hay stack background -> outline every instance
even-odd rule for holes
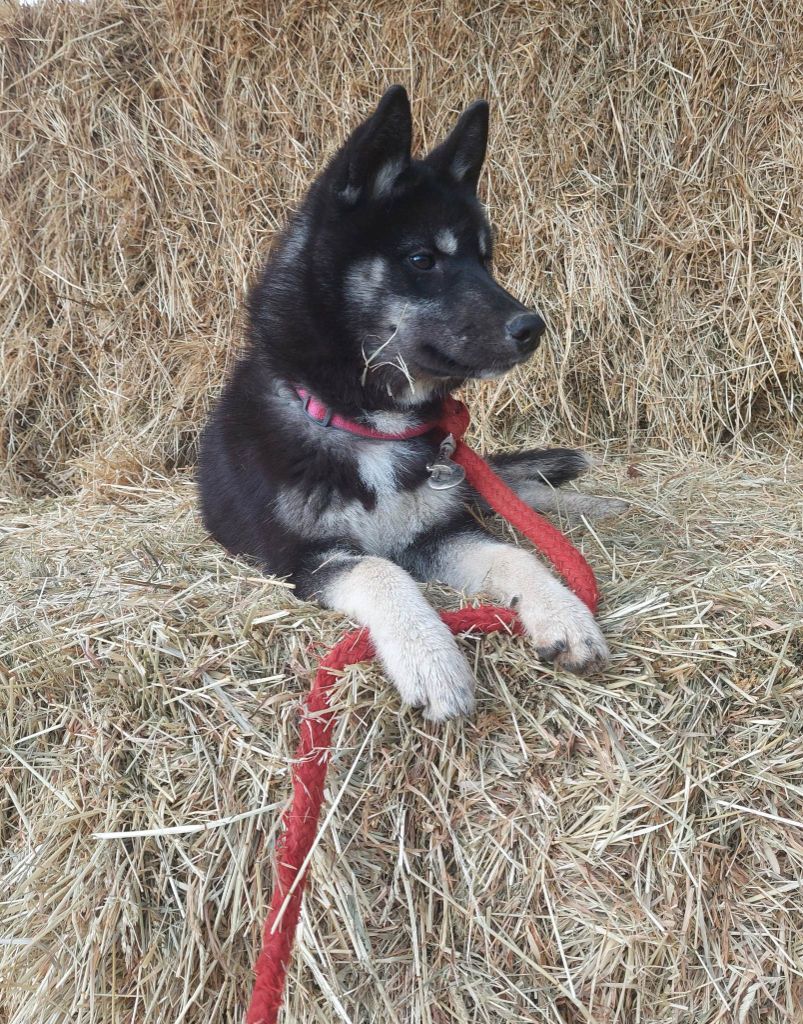
[[[1,1024],[236,1021],[246,996],[270,879],[268,869],[306,675],[343,620],[293,600],[287,588],[222,555],[198,527],[191,482],[197,433],[235,348],[243,290],[286,212],[344,133],[394,80],[411,88],[419,140],[430,145],[477,94],[492,100],[492,144],[483,187],[498,230],[501,280],[543,311],[552,330],[536,361],[509,381],[472,388],[475,442],[487,448],[547,438],[586,446],[600,455],[596,489],[628,495],[635,508],[626,519],[572,532],[598,567],[614,661],[606,677],[583,683],[540,666],[520,640],[469,640],[481,688],[477,718],[436,731],[404,711],[380,675],[367,667],[346,676],[329,803],[337,806],[315,855],[286,1020],[358,1023],[799,1021],[803,1012],[803,875],[800,592],[801,209],[803,12],[799,3],[404,5],[180,3],[2,9],[0,438],[3,448],[0,638],[0,1018]],[[432,590],[434,600],[455,604],[458,594]]]

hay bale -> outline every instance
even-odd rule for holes
[[[243,290],[282,218],[345,130],[392,80],[411,86],[418,131],[430,144],[469,98],[485,92],[495,107],[487,197],[500,231],[499,262],[504,283],[542,307],[552,327],[544,357],[509,381],[473,387],[476,440],[488,445],[559,439],[599,449],[599,489],[630,498],[634,514],[599,530],[572,529],[599,571],[614,662],[604,678],[582,682],[538,664],[523,640],[466,638],[480,682],[478,716],[437,730],[405,710],[374,667],[356,667],[343,677],[328,804],[335,809],[313,857],[285,1021],[428,1023],[798,1022],[803,1002],[801,772],[801,464],[793,402],[800,392],[800,117],[795,76],[802,51],[799,4],[705,3],[692,6],[567,4],[445,5],[180,3],[44,5],[3,12],[0,353],[4,471],[0,518],[0,1020],[5,1024],[236,1021],[245,1002],[270,882],[270,853],[287,787],[299,705],[318,655],[342,630],[341,617],[295,601],[288,588],[223,555],[199,530],[191,477],[197,431],[232,354]],[[454,605],[461,596],[432,587],[435,602]]]
[[[207,3],[47,4],[4,14],[3,258],[2,358],[4,389],[0,434],[10,468],[8,487],[53,494],[103,474],[115,478],[191,465],[199,426],[236,345],[242,294],[279,224],[328,154],[390,81],[404,81],[412,91],[418,138],[431,143],[471,98],[485,93],[494,108],[489,166],[483,187],[499,233],[499,268],[505,284],[542,309],[551,328],[542,356],[516,377],[515,401],[502,418],[495,384],[478,389],[488,437],[497,440],[527,413],[529,427],[576,440],[612,437],[631,444],[712,448],[753,444],[757,433],[789,437],[801,376],[801,232],[803,124],[795,86],[803,44],[799,5],[698,4],[692,10],[648,5],[602,9],[583,4],[434,5],[278,4]]]
[[[605,469],[602,484],[627,493],[639,513],[596,536],[573,529],[604,581],[603,625],[612,642],[613,664],[604,678],[582,681],[538,664],[525,642],[505,637],[464,640],[479,675],[477,717],[436,729],[406,710],[375,667],[355,667],[343,678],[326,808],[337,807],[313,856],[285,1021],[499,1022],[795,1021],[801,1004],[803,844],[800,816],[803,641],[790,608],[800,576],[799,460],[782,472],[768,459],[717,468],[710,460],[679,463],[655,451],[642,477]],[[270,884],[270,858],[296,737],[296,714],[318,656],[343,629],[340,616],[294,601],[287,588],[222,555],[199,529],[191,485],[167,480],[154,488],[110,485],[101,501],[78,497],[6,508],[6,585],[0,682],[3,702],[0,995],[9,1022],[236,1021],[246,999]],[[436,602],[455,605],[459,596],[432,589]]]

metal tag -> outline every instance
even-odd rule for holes
[[[463,467],[451,461],[451,456],[457,447],[453,435],[449,434],[441,443],[435,462],[426,465],[430,475],[427,482],[430,487],[437,490],[454,488],[460,485],[466,477]]]
[[[460,485],[463,481],[465,477],[465,473],[462,467],[454,463],[434,463],[427,466],[430,475],[427,482],[430,488],[438,490],[445,489],[450,489]]]

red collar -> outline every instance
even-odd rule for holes
[[[424,435],[439,425],[439,420],[432,421],[395,433],[385,433],[364,425],[335,413],[321,401],[306,390],[296,386],[295,391],[302,403],[305,414],[312,420],[326,427],[333,427],[366,438],[384,440],[405,440]]]

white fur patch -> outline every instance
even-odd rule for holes
[[[510,372],[510,367],[497,369],[492,368],[481,371],[475,374],[476,379],[487,380],[491,380],[500,378],[506,375]]]
[[[535,556],[525,550],[491,540],[462,537],[444,545],[439,554],[438,578],[469,593],[486,592],[496,599],[515,607],[527,631],[539,650],[561,667],[580,673],[602,667],[609,658],[607,645],[593,616],[584,603],[555,579]]]
[[[373,553],[391,555],[407,548],[415,539],[418,534],[437,525],[452,513],[456,504],[462,503],[465,496],[462,488],[447,490],[434,490],[425,483],[412,491],[398,491],[394,484],[387,490],[377,491],[377,500],[375,508],[368,512],[360,505],[354,512],[354,524],[355,538],[364,548]]]
[[[418,377],[402,391],[393,394],[399,405],[412,406],[430,400],[442,388],[442,382],[432,378],[424,377]]]
[[[436,721],[472,712],[474,704],[474,680],[468,664],[460,652],[451,633],[424,598],[414,580],[400,567],[383,558],[366,557],[356,561],[352,567],[335,576],[324,592],[324,601],[369,628],[374,645],[385,670],[405,703],[424,707],[425,716]]]
[[[458,240],[455,234],[450,230],[439,230],[435,235],[435,243],[438,249],[443,253],[450,255],[454,255],[458,249]]]
[[[487,257],[490,251],[490,239],[487,232],[484,230],[480,230],[478,237],[478,245],[480,254],[483,258]]]
[[[395,470],[396,460],[390,456],[385,443],[378,442],[364,446],[358,457],[359,474],[362,481],[379,495],[391,493],[395,488]]]
[[[390,411],[380,412],[371,412],[367,417],[371,425],[380,432],[390,434],[398,434],[419,425],[422,421],[420,417],[411,412],[394,412]]]

